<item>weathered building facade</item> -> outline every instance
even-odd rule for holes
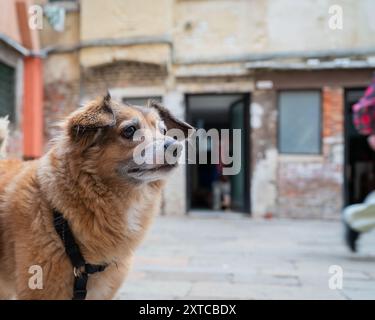
[[[42,63],[40,55],[40,41],[38,32],[30,27],[28,14],[34,3],[32,0],[3,0],[0,5],[0,117],[8,116],[10,121],[10,132],[8,150],[9,154],[27,159],[34,158],[41,154],[43,146],[41,129],[43,120],[42,115],[43,102]]]
[[[348,91],[363,89],[370,81],[375,65],[375,25],[369,14],[375,7],[372,0],[311,1],[203,0],[109,0],[82,0],[52,3],[65,9],[64,32],[57,32],[46,18],[40,36],[44,57],[44,133],[46,140],[54,134],[53,123],[87,100],[109,89],[114,99],[123,100],[158,98],[181,118],[191,119],[194,106],[189,106],[189,98],[206,96],[210,98],[248,96],[247,105],[249,120],[246,159],[250,168],[246,177],[247,188],[240,194],[251,200],[246,210],[254,216],[269,215],[300,218],[338,218],[346,197],[346,139],[345,118],[350,116],[346,109]],[[168,215],[182,215],[191,209],[190,175],[185,166],[181,166],[167,185],[162,213]],[[329,19],[342,12],[343,28],[331,28]],[[208,104],[204,106],[206,113],[215,112],[215,107]]]

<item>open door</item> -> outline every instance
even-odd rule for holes
[[[245,97],[233,103],[230,107],[230,123],[231,129],[241,129],[241,154],[233,154],[231,149],[231,153],[233,157],[239,157],[233,161],[239,161],[241,164],[241,168],[239,173],[230,177],[231,181],[231,197],[232,211],[248,212],[250,204],[249,181],[249,148],[249,108],[248,101]],[[233,147],[233,141],[231,145]]]
[[[187,197],[188,211],[193,210],[202,210],[215,212],[220,211],[233,211],[250,213],[250,125],[249,104],[250,98],[249,94],[237,93],[229,93],[225,94],[197,94],[187,95],[186,99],[187,105],[187,121],[196,128],[206,130],[215,129],[219,130],[226,129],[241,129],[241,154],[237,155],[241,164],[240,172],[234,176],[222,176],[222,163],[216,164],[209,163],[205,164],[197,162],[187,166]],[[206,153],[207,159],[211,159],[213,150],[209,139],[206,147],[199,150],[197,154]],[[233,140],[230,138],[230,145],[224,148],[229,150],[230,155],[233,156]]]
[[[344,182],[345,186],[344,191],[345,206],[356,203],[361,203],[369,193],[374,190],[375,184],[375,152],[369,147],[366,136],[360,134],[353,125],[353,117],[352,106],[363,96],[365,88],[361,89],[351,89],[346,91],[345,96],[345,159]]]

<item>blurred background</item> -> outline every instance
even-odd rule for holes
[[[10,115],[11,129],[8,150],[9,156],[33,159],[42,155],[50,138],[56,133],[54,123],[88,100],[109,90],[114,99],[142,105],[149,97],[160,100],[179,117],[199,128],[242,128],[241,170],[238,175],[225,178],[220,173],[220,166],[207,164],[180,166],[166,188],[161,213],[162,217],[157,222],[149,243],[153,249],[143,249],[132,280],[134,284],[122,297],[146,297],[137,284],[148,285],[150,277],[155,281],[150,297],[171,297],[219,297],[267,298],[267,292],[279,292],[276,297],[286,298],[292,296],[288,288],[302,286],[303,274],[313,286],[313,270],[321,270],[322,290],[304,291],[307,297],[331,297],[326,282],[332,252],[341,252],[339,264],[349,263],[353,281],[352,291],[332,297],[357,297],[364,292],[375,299],[373,264],[375,260],[371,252],[360,261],[346,260],[340,241],[339,222],[343,206],[362,201],[375,185],[375,154],[368,146],[365,137],[358,134],[352,124],[351,106],[357,102],[370,82],[375,68],[375,2],[371,0],[275,0],[70,0],[0,0],[0,116]],[[190,247],[182,249],[176,244],[183,230],[189,230],[183,244]],[[258,276],[259,295],[246,284],[257,280],[252,275]],[[209,142],[199,153],[210,154],[212,147]],[[373,238],[367,245],[375,250]],[[269,267],[272,272],[258,275]],[[267,291],[264,282],[274,289]],[[253,260],[262,261],[254,267]]]

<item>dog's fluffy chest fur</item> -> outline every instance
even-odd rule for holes
[[[142,239],[150,223],[160,206],[162,184],[156,183],[140,185],[133,189],[127,189],[113,193],[105,191],[99,197],[91,179],[83,176],[84,182],[80,181],[73,183],[67,178],[66,173],[59,165],[53,154],[47,154],[39,161],[27,164],[24,167],[6,188],[4,197],[6,204],[2,208],[7,214],[0,216],[0,226],[7,229],[2,231],[2,236],[7,238],[2,248],[9,256],[0,257],[4,274],[0,274],[0,286],[6,287],[6,282],[10,282],[15,275],[25,285],[23,290],[18,291],[18,298],[43,299],[70,299],[72,294],[73,270],[61,240],[54,229],[52,219],[54,206],[63,213],[87,262],[94,264],[110,264],[104,272],[89,277],[87,299],[111,299],[128,272],[133,252]],[[44,271],[44,290],[30,290],[27,284],[30,277],[27,269],[33,265],[40,265]],[[15,270],[15,257],[19,258],[18,265],[22,270]],[[9,294],[2,297],[12,297],[13,288],[9,288]],[[64,289],[56,290],[56,283],[62,285]]]
[[[144,188],[145,195],[145,199],[142,201],[136,201],[126,209],[124,211],[124,216],[126,223],[126,228],[125,233],[129,233],[131,235],[138,235],[143,229],[143,224],[144,220],[148,218],[149,212],[149,206],[152,205],[150,197],[153,193],[148,186]]]

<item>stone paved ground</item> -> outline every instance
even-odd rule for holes
[[[145,241],[137,251],[132,271],[118,295],[118,299],[375,299],[375,232],[365,235],[361,241],[360,254],[354,255],[348,252],[343,245],[341,237],[341,226],[339,221],[257,220],[227,214],[221,218],[193,217],[179,218],[161,217],[157,218]],[[327,286],[330,275],[328,270],[331,265],[340,265],[344,273],[342,290],[332,290]]]

